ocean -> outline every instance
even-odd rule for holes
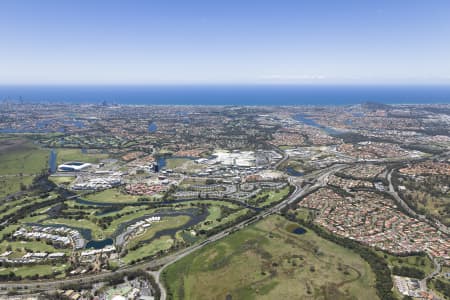
[[[229,86],[223,85],[219,86],[0,86],[0,101],[7,100],[19,100],[24,102],[75,103],[101,103],[105,101],[110,104],[159,105],[351,105],[370,101],[388,104],[416,104],[439,103],[450,103],[450,85],[446,86],[300,86],[278,85]]]

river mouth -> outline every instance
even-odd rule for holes
[[[294,119],[306,125],[312,126],[318,128],[322,130],[328,134],[333,136],[337,136],[345,133],[345,132],[329,127],[327,127],[317,123],[315,120],[308,116],[299,114],[299,115],[294,116]]]

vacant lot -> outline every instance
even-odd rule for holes
[[[29,141],[25,139],[0,138],[0,198],[17,192],[31,184],[34,176],[35,175],[48,167],[48,159],[49,151],[41,149],[34,145]]]
[[[109,189],[102,191],[93,193],[85,196],[84,198],[87,200],[95,202],[110,203],[119,203],[136,202],[140,197],[141,196],[136,196],[123,193],[118,189],[116,188],[111,188],[113,189]]]
[[[234,234],[213,245],[208,245],[198,252],[186,257],[168,268],[163,275],[171,299],[334,299],[363,299],[377,299],[374,284],[374,276],[368,264],[355,253],[323,239],[309,231],[299,236],[290,232],[298,226],[279,216],[273,216]]]
[[[144,246],[138,248],[137,250],[131,251],[123,258],[123,262],[127,264],[133,263],[133,262],[146,257],[156,254],[160,251],[163,251],[168,249],[173,245],[174,241],[170,236],[163,236],[159,238]]]
[[[33,175],[40,172],[48,167],[48,161],[49,151],[41,149],[34,145],[29,141],[23,140],[8,139],[4,140],[0,140],[0,175],[15,175],[24,174]]]
[[[56,149],[57,151],[57,158],[58,164],[59,164],[70,161],[81,161],[91,163],[98,163],[100,160],[108,158],[108,154],[94,153],[96,154],[90,153],[84,153],[79,149],[71,149],[59,148],[61,149]]]

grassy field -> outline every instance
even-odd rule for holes
[[[262,206],[270,205],[270,204],[278,202],[285,198],[289,193],[289,186],[286,186],[286,187],[280,190],[270,191],[265,192],[261,195],[263,196],[268,195],[268,199],[265,201],[259,204],[259,206],[264,207]]]
[[[9,225],[4,228],[1,230],[0,231],[0,239],[3,240],[5,235],[15,232],[20,226],[15,224],[13,225]]]
[[[133,213],[125,215],[119,218],[113,220],[106,230],[104,230],[105,235],[111,235],[117,229],[120,224],[131,221],[131,220],[135,219],[154,213],[156,209],[150,209],[136,208],[136,211]]]
[[[0,140],[0,142],[8,143],[7,146],[0,147],[0,175],[11,174],[19,174],[21,173],[31,175],[41,172],[44,169],[48,169],[48,163],[49,151],[41,149],[30,142],[25,140],[13,140],[9,139],[6,141]]]
[[[177,216],[175,217],[165,217],[159,222],[153,223],[151,227],[143,233],[139,235],[134,238],[127,244],[127,248],[130,248],[137,244],[138,242],[150,239],[154,236],[156,232],[166,229],[179,227],[188,222],[190,218],[187,216]],[[152,242],[157,242],[157,240]]]
[[[218,221],[216,220],[218,215],[219,211],[220,213],[220,207],[218,213],[217,208],[218,207],[210,207],[209,209],[210,213],[205,221],[195,226],[194,229],[199,230],[208,230],[214,227],[231,222],[240,216],[244,215],[245,214],[250,210],[248,209],[242,209],[227,216],[223,218]],[[206,222],[209,221],[211,222]]]
[[[434,269],[434,265],[428,256],[421,256],[415,255],[403,257],[399,257],[388,254],[380,251],[376,251],[378,255],[383,256],[390,267],[396,267],[394,266],[400,267],[404,266],[405,267],[411,267],[422,270],[426,274],[431,273]]]
[[[25,266],[10,268],[0,268],[0,274],[7,274],[11,272],[11,271],[15,273],[16,276],[20,276],[24,277],[38,275],[42,276],[47,275],[49,275],[56,271],[60,271],[62,272],[66,269],[67,265],[54,265],[56,266],[48,265],[35,265],[31,266]]]
[[[158,239],[155,240],[151,243],[137,249],[133,251],[128,252],[128,254],[122,259],[127,265],[131,262],[144,257],[153,255],[159,252],[160,251],[168,249],[172,246],[173,242],[174,242],[172,238],[168,236],[163,236]]]
[[[81,161],[91,163],[98,163],[100,160],[105,159],[109,157],[108,154],[93,154],[83,153],[82,154],[81,149],[74,149],[58,148],[60,149],[55,149],[57,152],[57,160],[58,164],[61,164],[65,162],[72,161]]]
[[[140,196],[137,196],[121,193],[119,189],[115,188],[111,189],[109,189],[95,193],[87,195],[84,198],[87,200],[97,202],[117,203],[136,202],[139,197]]]
[[[105,238],[105,235],[103,231],[99,226],[88,220],[83,219],[77,220],[72,219],[56,218],[57,219],[52,219],[44,221],[42,225],[51,224],[56,224],[65,225],[69,227],[73,227],[90,229],[91,230],[92,238],[97,240]]]
[[[272,190],[264,191],[258,194],[255,199],[250,199],[248,202],[251,204],[256,205],[259,207],[263,207],[267,205],[281,201],[284,198],[289,194],[289,186],[287,186],[280,190]],[[262,199],[260,198],[265,197],[267,196],[267,199],[261,202],[258,201],[258,199]]]
[[[163,275],[171,299],[225,299],[229,295],[231,299],[360,299],[377,299],[374,283],[374,275],[368,264],[355,253],[319,237],[314,233],[309,231],[301,235],[295,235],[290,232],[296,225],[279,216],[273,216],[251,226],[184,258],[166,269]]]
[[[0,198],[20,191],[21,187],[31,184],[34,175],[48,168],[48,161],[49,151],[41,149],[26,139],[0,138]]]
[[[14,252],[22,252],[21,256],[25,255],[26,249],[30,250],[34,252],[70,252],[70,249],[65,248],[59,249],[57,249],[51,245],[46,244],[44,241],[34,241],[31,240],[27,241],[16,241],[12,242],[8,241],[4,241],[0,243],[0,252],[3,253],[9,245]]]
[[[204,222],[205,223],[210,224],[210,225],[205,227],[205,229],[209,229],[208,228],[213,226],[213,224],[217,222],[217,219],[219,219],[221,215],[221,211],[220,207],[216,206],[212,206],[208,208],[208,215]]]
[[[170,158],[166,160],[166,168],[170,169],[174,169],[181,166],[185,163],[189,161],[190,161],[190,159],[184,158]]]
[[[21,190],[21,186],[27,186],[31,184],[33,179],[33,176],[12,176],[2,177],[0,174],[0,198],[17,192]]]
[[[73,182],[76,178],[77,177],[63,176],[50,176],[49,179],[51,181],[58,185],[61,184],[68,185]]]
[[[191,205],[192,203],[197,204],[209,204],[213,206],[226,206],[232,209],[236,209],[242,206],[230,202],[217,200],[206,200],[201,199],[203,200],[194,200],[183,203],[183,205]]]
[[[21,208],[21,207],[36,203],[43,202],[49,199],[50,198],[30,197],[23,197],[19,200],[9,201],[5,204],[3,205],[8,206],[8,210],[2,213],[0,213],[0,218],[4,217],[5,215],[9,215],[15,212]],[[52,193],[49,195],[53,198],[56,196]]]

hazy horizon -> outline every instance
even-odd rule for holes
[[[377,102],[391,104],[450,103],[450,85],[444,85],[338,85],[62,85],[4,86],[0,86],[0,100],[16,100],[33,103],[37,102],[44,103],[100,103],[104,101],[117,104],[200,105],[329,105],[348,105],[366,102]]]

